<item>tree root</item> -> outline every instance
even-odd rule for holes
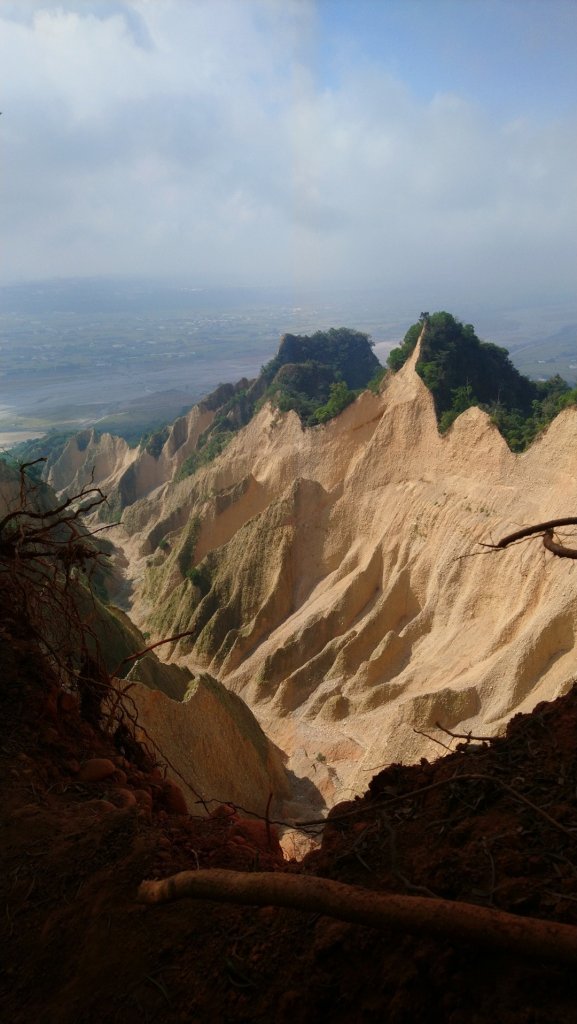
[[[401,931],[460,942],[467,942],[493,950],[502,950],[514,955],[567,964],[577,964],[577,928],[555,922],[517,916],[501,911],[461,902],[411,896],[383,894],[323,878],[268,872],[245,873],[221,869],[182,872],[161,881],[145,881],[139,886],[137,901],[146,904],[164,903],[188,897],[207,900],[262,906],[283,906],[331,916],[342,920],[386,930]]]

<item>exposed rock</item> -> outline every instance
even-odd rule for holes
[[[195,673],[205,668],[248,702],[268,735],[290,756],[289,765],[300,777],[304,771],[329,801],[363,789],[372,768],[396,760],[411,761],[438,748],[415,729],[442,737],[436,722],[454,730],[498,733],[512,714],[567,691],[574,674],[573,652],[577,602],[572,563],[555,558],[532,541],[483,556],[477,542],[494,540],[518,526],[566,514],[577,505],[576,459],[577,409],[567,408],[525,454],[514,455],[486,414],[474,407],[462,414],[444,436],[439,435],[431,395],[414,370],[416,351],[400,372],[387,378],[379,396],[366,392],[328,424],[305,431],[295,413],[281,414],[266,404],[214,462],[179,482],[176,469],[189,441],[208,412],[197,409],[175,425],[158,462],[164,481],[128,507],[114,537],[126,552],[133,589],[132,616],[157,639],[190,629],[194,635],[159,653]],[[144,488],[145,469],[133,470]]]
[[[171,551],[149,569],[138,558],[139,530],[127,542],[137,583],[134,612],[141,625],[152,620],[159,636],[191,628],[195,635],[171,652],[183,665],[203,665],[246,698],[269,735],[301,766],[307,756],[312,780],[331,769],[321,788],[335,799],[348,786],[360,792],[372,767],[398,759],[410,761],[435,749],[432,743],[412,730],[435,731],[437,720],[451,729],[498,732],[515,710],[529,710],[540,700],[566,691],[573,676],[572,652],[577,593],[568,583],[574,568],[527,543],[498,554],[470,557],[480,542],[495,539],[519,524],[565,514],[577,504],[574,452],[577,435],[577,410],[566,409],[524,455],[513,455],[487,415],[475,408],[463,413],[445,436],[439,436],[431,396],[413,369],[414,358],[375,396],[367,392],[328,425],[304,431],[294,413],[282,415],[265,406],[214,463],[183,484],[167,485],[157,499],[147,499],[146,520],[179,523],[171,536]],[[182,575],[182,567],[203,566],[211,588],[203,594]],[[332,761],[329,751],[339,739],[349,752]],[[196,524],[193,543],[187,542],[187,522]]]
[[[261,815],[265,815],[270,794],[275,812],[279,812],[289,793],[287,777],[279,754],[268,740],[249,709],[241,699],[208,675],[193,680],[183,703],[173,701],[159,691],[134,683],[130,690],[130,697],[138,716],[137,734],[149,748],[152,742],[167,756],[169,781],[163,791],[163,803],[171,813],[184,813],[188,810],[201,815],[211,812],[215,805],[224,801]]]

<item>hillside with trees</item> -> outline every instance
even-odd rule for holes
[[[312,336],[284,334],[277,355],[264,366],[255,381],[242,380],[236,386],[226,385],[229,390],[219,405],[214,420],[199,441],[198,449],[181,467],[181,476],[188,476],[220,453],[238,430],[247,424],[257,410],[268,400],[282,412],[296,411],[304,426],[310,427],[334,418],[355,399],[360,392],[380,378],[385,371],[372,350],[372,343],[367,335],[349,328],[342,327],[316,332]],[[212,395],[201,404],[211,403]]]
[[[478,406],[488,412],[513,451],[524,451],[539,432],[547,426],[561,410],[577,401],[577,391],[557,375],[546,381],[535,382],[520,374],[511,362],[507,350],[492,343],[479,340],[472,324],[463,324],[448,312],[422,313],[420,320],[409,328],[401,345],[391,351],[388,360],[389,368],[397,372],[414,350],[424,322],[426,326],[416,367],[418,373],[433,395],[440,432],[445,432],[462,412],[472,406]]]

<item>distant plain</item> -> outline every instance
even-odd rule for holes
[[[309,333],[334,326],[349,326],[371,335],[378,358],[384,363],[391,347],[398,343],[422,310],[406,300],[391,301],[376,291],[296,295],[289,290],[206,290],[141,283],[119,284],[108,282],[57,282],[34,286],[1,287],[0,291],[0,445],[6,448],[27,436],[38,436],[49,430],[76,430],[91,426],[122,435],[134,443],[142,433],[175,418],[219,384],[253,376],[276,352],[282,333]],[[474,324],[478,336],[508,348],[515,366],[533,379],[546,379],[557,372],[573,385],[577,382],[577,308],[568,304],[520,309],[453,309],[439,301],[438,308],[447,308],[462,320]]]

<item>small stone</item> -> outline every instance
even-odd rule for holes
[[[136,806],[137,802],[135,795],[131,790],[120,788],[114,792],[114,801],[117,806],[124,807]]]
[[[106,800],[94,799],[77,806],[88,809],[96,813],[103,814],[117,810],[114,804]]]
[[[231,805],[219,804],[211,813],[211,817],[223,817],[235,821],[239,820],[234,809]]]
[[[62,692],[59,696],[59,706],[61,711],[65,713],[69,713],[78,707],[78,701],[75,695],[69,692]]]
[[[265,822],[258,820],[239,819],[233,826],[231,834],[234,838],[241,837],[243,841],[257,849],[266,852],[272,851],[279,854],[281,851],[278,838],[278,834],[275,827],[269,823],[268,828]]]
[[[16,810],[11,814],[11,818],[16,819],[22,818],[35,815],[40,813],[40,806],[33,804],[27,804],[22,806]]]
[[[347,936],[350,932],[350,926],[346,923],[329,919],[325,917],[321,917],[318,922],[315,929],[315,936],[313,946],[314,952],[318,954],[325,952],[337,946],[342,945]]]
[[[138,789],[134,791],[134,796],[137,803],[140,806],[151,811],[152,810],[153,802],[151,794],[146,790],[142,789]]]
[[[85,762],[81,769],[78,777],[80,782],[99,782],[115,774],[117,770],[115,765],[111,760],[103,758],[92,758]]]
[[[168,812],[174,814],[188,814],[188,808],[182,790],[175,784],[169,781],[165,781],[162,792],[163,804]]]

